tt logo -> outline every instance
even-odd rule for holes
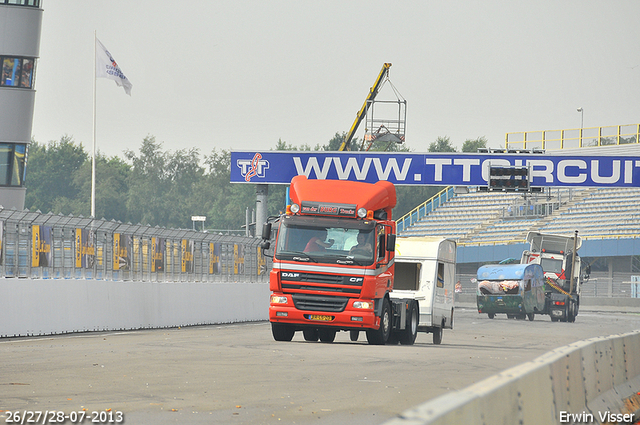
[[[262,159],[262,155],[257,152],[251,160],[245,159],[237,159],[237,165],[241,170],[241,174],[245,179],[248,183],[252,177],[256,176],[260,178],[265,178],[265,170],[269,168],[269,161]]]

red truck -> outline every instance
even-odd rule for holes
[[[269,313],[273,336],[276,341],[291,341],[297,331],[302,331],[305,341],[333,342],[338,331],[349,331],[351,340],[356,342],[360,331],[365,331],[368,343],[379,345],[392,341],[413,345],[418,330],[420,313],[417,299],[390,298],[394,286],[395,262],[396,225],[392,218],[392,209],[396,204],[396,191],[392,183],[383,181],[372,184],[361,182],[330,180],[310,180],[303,176],[296,176],[291,180],[290,193],[291,202],[286,212],[274,221],[265,223],[263,230],[263,248],[270,249],[272,225],[277,228],[270,281],[271,295]]]

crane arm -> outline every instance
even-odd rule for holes
[[[338,151],[344,151],[348,150],[351,141],[359,125],[366,115],[368,109],[371,101],[375,99],[384,79],[388,74],[391,63],[384,63],[383,67],[378,76],[365,101],[349,131]]]

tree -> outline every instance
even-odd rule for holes
[[[161,149],[161,144],[156,142],[155,137],[147,136],[143,141],[139,151],[139,155],[129,149],[124,152],[125,156],[131,163],[131,171],[128,177],[129,192],[127,198],[127,204],[128,217],[131,222],[154,225],[164,224],[161,216],[164,205],[163,199],[169,188],[167,182],[165,171],[167,160],[166,155]]]
[[[128,221],[128,214],[126,204],[129,190],[128,183],[128,176],[130,172],[130,166],[120,158],[115,156],[108,158],[99,152],[96,155],[96,218],[113,219],[123,221]],[[72,200],[64,201],[68,198],[60,198],[55,202],[54,212],[61,212],[65,214],[82,215],[86,217],[90,215],[91,180],[92,167],[91,160],[87,159],[77,171],[72,176],[73,184],[77,191],[77,197]]]
[[[486,138],[484,136],[474,139],[467,139],[463,144],[462,148],[462,152],[476,153],[479,148],[486,148],[488,142]]]
[[[449,137],[445,136],[443,137],[441,136],[436,139],[436,141],[431,143],[428,150],[430,152],[456,152],[456,148],[452,145]]]
[[[74,185],[73,176],[88,159],[88,155],[81,144],[77,145],[70,136],[64,135],[59,142],[51,141],[45,146],[34,141],[29,146],[26,185],[25,206],[31,210],[39,210],[45,213],[50,211],[54,212],[54,206],[55,202],[67,204],[78,197],[78,188]],[[62,198],[67,198],[65,202]]]

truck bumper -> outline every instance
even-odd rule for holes
[[[368,300],[354,299],[349,301],[346,308],[340,312],[333,312],[302,310],[296,309],[290,296],[277,294],[280,297],[287,297],[287,303],[271,303],[269,309],[269,320],[273,323],[277,323],[297,325],[301,328],[310,327],[330,327],[340,329],[378,329],[380,325],[380,318],[376,317],[373,308],[369,309],[353,308],[353,303],[357,301],[370,301],[373,306],[373,300]]]

